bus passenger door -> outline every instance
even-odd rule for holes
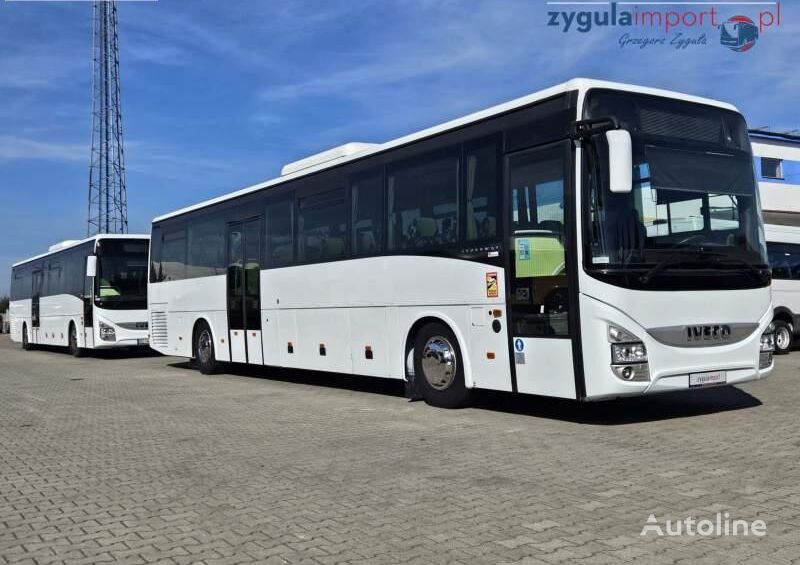
[[[231,361],[236,362],[261,364],[263,360],[261,338],[260,297],[260,280],[262,237],[261,218],[229,224],[228,234],[227,302],[228,306],[229,340],[231,351]]]
[[[567,209],[566,191],[569,184],[570,143],[565,141],[507,155],[506,163],[506,198],[510,230],[508,276],[508,309],[510,313],[510,335],[517,386],[519,392],[569,398],[575,398],[575,388],[570,327],[568,317],[570,309],[577,306],[570,304],[568,269],[575,268],[567,262],[568,226],[572,216]]]
[[[244,313],[246,349],[247,353],[247,363],[263,364],[263,354],[261,332],[260,276],[262,251],[262,236],[264,232],[261,218],[244,222]]]
[[[40,315],[40,299],[43,288],[44,278],[44,270],[34,270],[32,274],[31,326],[30,339],[31,343],[40,343],[40,326],[41,322]]]

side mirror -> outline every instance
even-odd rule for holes
[[[91,256],[87,256],[86,265],[86,277],[95,277],[97,272],[97,257],[93,255],[89,255]]]
[[[612,193],[624,194],[632,192],[633,186],[633,166],[632,141],[630,133],[626,130],[619,129],[607,131],[606,135],[609,151],[609,174],[610,182],[609,186]]]

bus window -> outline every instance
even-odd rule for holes
[[[383,236],[383,176],[381,170],[373,173],[357,177],[351,181],[352,226],[351,243],[354,255],[365,255],[377,253],[382,250]]]
[[[347,207],[344,188],[308,197],[299,199],[298,237],[298,250],[299,260],[310,262],[331,260],[345,258],[347,251]]]
[[[161,280],[166,281],[180,280],[185,278],[185,271],[187,250],[186,247],[187,239],[185,230],[179,230],[164,233],[161,251]]]
[[[294,261],[293,239],[292,235],[293,229],[293,205],[292,198],[288,196],[281,200],[273,202],[267,205],[266,212],[267,256],[267,267],[285,266],[290,264]]]
[[[513,270],[511,302],[514,335],[533,337],[557,337],[569,335],[568,320],[569,301],[565,246],[565,152],[560,146],[518,153],[510,158],[508,177],[511,209]]]
[[[395,250],[434,247],[455,244],[457,240],[458,228],[458,173],[459,159],[454,151],[446,154],[433,157],[429,156],[418,158],[390,167],[388,181],[389,233],[389,248]]]
[[[473,241],[492,239],[497,236],[497,208],[498,152],[497,143],[493,141],[469,150],[465,152],[466,174],[465,198],[466,206],[466,240]]]

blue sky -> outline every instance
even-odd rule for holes
[[[620,29],[597,29],[585,34],[548,27],[544,0],[329,0],[325,1],[263,0],[161,0],[147,3],[128,2],[119,4],[123,111],[131,231],[147,231],[153,216],[275,176],[283,163],[347,141],[381,142],[581,75],[667,88],[732,101],[744,112],[751,125],[790,130],[800,128],[798,55],[800,51],[800,10],[796,2],[784,1],[782,28],[767,30],[750,53],[734,53],[718,44],[718,31],[707,28],[709,46],[680,51],[667,47],[619,48]],[[10,263],[43,250],[53,242],[85,235],[90,125],[90,2],[1,2],[0,7],[0,231],[0,295],[8,291]],[[757,8],[718,8],[727,17],[735,11],[755,16]]]

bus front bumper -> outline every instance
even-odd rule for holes
[[[588,331],[583,331],[584,369],[586,388],[585,399],[590,401],[671,392],[693,390],[740,384],[768,377],[775,367],[771,352],[761,352],[761,337],[771,323],[772,308],[765,312],[750,334],[735,343],[694,347],[681,347],[662,343],[625,313],[604,303],[585,296],[582,302],[582,320],[586,323]],[[624,329],[644,344],[647,354],[646,370],[647,376],[639,380],[625,380],[615,372],[612,360],[612,344],[608,336],[610,326]]]

